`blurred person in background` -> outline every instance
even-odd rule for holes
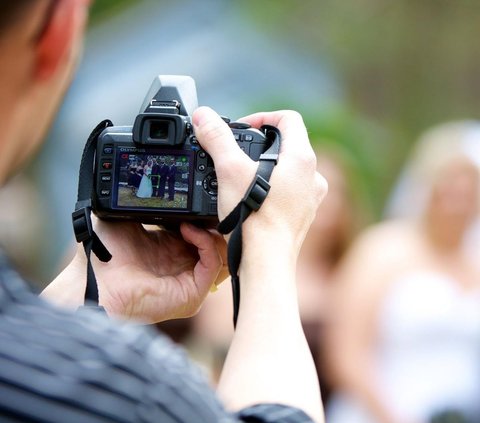
[[[419,140],[405,169],[390,208],[391,219],[370,228],[359,236],[341,265],[332,304],[332,319],[328,327],[328,360],[326,365],[337,390],[328,408],[327,417],[328,423],[387,423],[480,422],[480,244],[471,237],[471,229],[478,216],[479,206],[480,123],[467,121],[446,123],[430,130]]]
[[[353,192],[352,180],[355,164],[352,158],[340,147],[320,141],[316,143],[317,168],[327,180],[329,185],[329,193],[320,207],[303,243],[298,262],[297,271],[298,296],[301,319],[310,349],[314,358],[324,403],[329,400],[331,388],[324,366],[324,327],[330,312],[330,293],[338,266],[355,235],[365,223],[367,216],[367,209],[364,204],[360,202],[360,196]]]
[[[0,420],[20,422],[192,422],[199,423],[251,421],[280,422],[324,422],[314,364],[301,327],[296,299],[295,262],[304,237],[328,186],[315,167],[315,159],[301,115],[290,111],[253,114],[243,119],[257,129],[266,124],[277,126],[283,137],[279,160],[272,174],[269,194],[259,211],[251,215],[243,224],[243,252],[239,270],[242,295],[236,332],[224,367],[217,393],[213,392],[182,352],[165,337],[125,321],[156,322],[176,317],[187,317],[196,312],[211,286],[224,279],[225,241],[219,234],[183,222],[178,232],[157,229],[150,231],[139,223],[109,222],[93,219],[94,230],[113,256],[107,263],[92,258],[98,284],[99,306],[96,311],[84,306],[87,268],[85,253],[81,246],[71,262],[38,298],[13,268],[4,254],[0,252]],[[41,143],[73,76],[80,53],[90,0],[5,0],[0,2],[0,126],[3,132],[0,147],[0,182],[3,186],[33,155]],[[226,123],[211,109],[204,107],[193,112],[192,123],[199,141],[215,162],[219,193],[218,212],[221,221],[243,197],[259,166],[241,151]],[[286,246],[280,252],[274,248],[279,245]],[[48,249],[49,238],[42,240]]]

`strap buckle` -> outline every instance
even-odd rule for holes
[[[260,161],[273,161],[275,165],[278,163],[279,154],[277,153],[264,153],[260,155],[259,160]]]
[[[255,178],[251,184],[245,196],[242,200],[251,210],[256,211],[258,210],[265,200],[270,189],[270,185],[268,181],[258,174],[257,173]]]
[[[81,201],[76,204],[76,210],[72,214],[72,220],[76,241],[80,243],[92,238],[93,236],[93,231],[91,217],[91,200],[87,200],[85,201]]]

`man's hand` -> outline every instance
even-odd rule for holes
[[[96,233],[113,256],[109,263],[101,263],[92,253],[92,261],[99,288],[99,302],[111,315],[152,323],[174,318],[188,317],[196,313],[212,285],[220,283],[228,274],[224,266],[226,252],[224,240],[220,235],[185,223],[181,225],[179,233],[156,229],[147,230],[141,224],[118,222],[107,222],[95,219],[94,224]],[[45,290],[41,295],[55,302],[76,307],[82,304],[85,290],[87,262],[81,244],[73,261]]]
[[[279,161],[272,174],[270,182],[271,189],[264,203],[258,212],[252,214],[243,225],[243,231],[247,239],[250,235],[263,236],[272,239],[279,233],[286,234],[293,238],[295,247],[299,247],[314,217],[321,200],[327,192],[327,182],[316,170],[316,159],[301,115],[293,111],[278,111],[267,113],[259,113],[240,119],[256,128],[266,124],[277,127],[281,131],[282,139]],[[202,106],[193,113],[193,122],[196,135],[203,148],[212,156],[219,184],[218,212],[220,221],[232,210],[243,197],[254,177],[258,164],[241,151],[226,123],[212,110]]]

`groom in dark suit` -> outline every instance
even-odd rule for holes
[[[158,192],[157,196],[163,199],[165,194],[165,190],[167,179],[167,175],[169,170],[169,166],[166,164],[164,159],[162,159],[160,164],[159,167],[159,176],[160,176]]]
[[[174,158],[172,158],[170,164],[168,168],[167,178],[168,186],[168,195],[169,193],[168,201],[174,201],[175,187],[176,167]]]
[[[158,197],[159,186],[160,178],[160,166],[157,161],[157,159],[153,159],[153,164],[151,174],[151,179],[153,191],[152,197]]]

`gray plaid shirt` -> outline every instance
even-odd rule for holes
[[[285,423],[308,423],[313,422],[301,410],[281,405],[262,404],[245,409],[234,415],[226,411],[201,373],[188,359],[184,351],[164,336],[144,328],[116,324],[102,313],[89,310],[75,313],[60,309],[43,301],[32,293],[20,276],[11,268],[4,257],[0,255],[0,422],[40,422],[79,423],[113,422],[202,423],[268,422]]]

